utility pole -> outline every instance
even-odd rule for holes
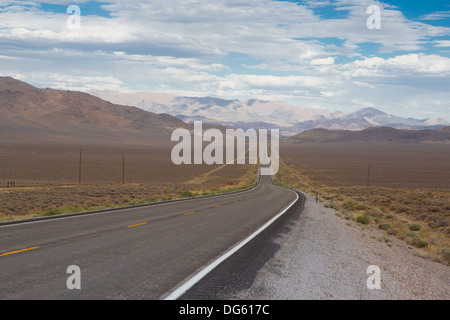
[[[125,184],[125,157],[123,154],[122,169],[122,184]]]
[[[82,164],[82,150],[80,147],[80,151],[79,166],[79,185],[81,185],[81,180]]]

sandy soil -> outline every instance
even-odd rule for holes
[[[252,287],[248,290],[239,293],[236,298],[244,299],[291,300],[347,299],[382,300],[443,299],[450,299],[450,267],[423,257],[411,247],[372,226],[362,226],[353,221],[349,221],[337,216],[334,209],[324,208],[322,203],[316,203],[310,195],[305,194],[307,200],[304,211],[290,232],[278,241],[281,247],[274,257],[261,269]],[[371,274],[367,273],[367,268],[372,265],[380,266],[381,289],[368,289],[367,282]]]
[[[174,165],[170,158],[171,146],[162,144],[124,146],[120,145],[88,146],[82,148],[82,165],[81,184],[78,185],[80,152],[80,148],[72,145],[35,145],[20,144],[16,145],[0,145],[0,219],[8,219],[14,216],[18,217],[38,214],[52,209],[76,207],[84,210],[94,207],[107,207],[120,206],[154,197],[172,197],[175,192],[189,191],[200,194],[204,191],[213,191],[217,189],[238,187],[248,182],[254,169],[253,165]],[[7,188],[7,181],[15,181],[15,188]],[[123,177],[125,184],[121,184]]]

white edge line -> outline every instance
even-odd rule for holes
[[[164,300],[176,300],[214,269],[221,263],[235,253],[268,227],[288,210],[296,203],[300,196],[296,193],[296,199],[281,212],[269,221],[248,237],[224,254],[205,267],[197,273],[191,277],[167,296],[162,299]]]

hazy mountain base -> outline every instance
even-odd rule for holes
[[[386,142],[399,141],[405,143],[427,142],[432,143],[450,143],[450,127],[446,127],[434,130],[427,129],[425,130],[403,130],[387,127],[372,127],[360,131],[340,130],[316,129],[310,130],[294,136],[291,139],[296,142],[301,143],[319,143],[326,142],[331,143],[354,142]]]

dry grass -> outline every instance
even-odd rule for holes
[[[128,184],[124,185],[107,185],[48,187],[22,188],[14,188],[0,191],[0,201],[2,205],[0,210],[0,221],[3,221],[61,214],[127,206],[161,201],[172,200],[175,195],[174,185],[168,184],[159,186],[140,184]],[[201,185],[189,183],[176,184],[176,198],[183,198],[212,195],[248,189],[256,183],[253,167],[247,173],[231,185],[222,183],[217,184],[209,183],[207,188]]]
[[[118,207],[172,199],[174,195],[174,186],[176,186],[177,197],[207,195],[228,192],[249,187],[254,181],[255,166],[247,165],[226,165],[222,166],[194,165],[177,166],[172,163],[170,157],[171,146],[154,145],[150,146],[83,148],[82,184],[78,185],[78,172],[79,148],[55,146],[21,146],[13,148],[0,148],[0,220],[6,220],[106,208]],[[121,184],[122,176],[122,157],[125,153],[125,184]],[[16,188],[4,188],[9,180],[16,181]]]
[[[362,216],[361,221],[368,219],[370,225],[382,229],[389,235],[397,237],[416,249],[420,255],[450,264],[450,172],[449,151],[435,146],[423,145],[406,146],[400,145],[374,145],[373,150],[367,145],[357,153],[358,146],[344,144],[336,146],[295,146],[289,145],[290,149],[285,146],[283,159],[276,180],[278,184],[294,187],[313,194],[319,189],[320,199],[326,206],[338,210],[342,218],[355,221]],[[369,159],[372,155],[372,166],[378,169],[371,172],[371,186],[367,187],[367,171],[359,167],[352,169],[349,164],[360,162],[362,158]],[[405,161],[404,151],[408,150],[409,161]],[[415,223],[420,229],[412,227]]]

